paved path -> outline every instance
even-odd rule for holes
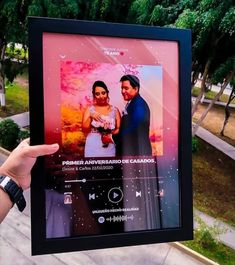
[[[25,127],[29,125],[29,112],[23,112],[25,113],[18,114],[5,118],[6,119],[11,119],[21,127]],[[1,117],[0,120],[3,120]]]
[[[214,264],[208,260],[196,258],[182,251],[167,243],[117,248],[98,250],[86,251],[49,255],[35,256],[31,256],[30,251],[31,247],[31,243],[30,239],[31,235],[30,226],[30,218],[24,214],[20,214],[17,209],[12,209],[9,215],[0,226],[1,231],[0,236],[0,263],[3,265],[32,265],[30,264],[39,265],[43,264],[56,265],[105,265],[107,264],[114,265],[180,265],[184,264],[193,265]]]
[[[228,156],[234,160],[235,160],[235,147],[227,143],[205,129],[201,127],[200,126],[196,132],[196,135],[216,148],[227,155]]]

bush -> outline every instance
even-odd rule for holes
[[[10,150],[12,150],[17,146],[20,130],[19,126],[12,120],[10,119],[6,119],[1,122],[0,123],[0,145],[4,148]]]
[[[20,130],[18,137],[18,140],[19,142],[23,140],[24,139],[29,138],[30,134],[28,130]]]
[[[217,223],[215,223],[211,226],[208,226],[199,216],[195,216],[195,221],[197,222],[197,226],[198,226],[194,231],[194,238],[195,242],[200,245],[204,248],[211,250],[215,249],[216,247],[219,243],[219,236],[227,231],[227,229],[222,227]]]

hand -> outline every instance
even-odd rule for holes
[[[36,158],[39,156],[47,155],[55,153],[59,149],[59,145],[57,144],[45,145],[47,144],[31,146],[29,144],[29,139],[25,139],[13,150],[7,159],[4,163],[0,168],[0,173],[3,175],[8,175],[23,189],[29,188],[31,180],[31,170],[36,161]]]
[[[113,143],[112,134],[102,134],[101,139],[103,144],[106,144]]]
[[[96,121],[103,122],[103,120],[101,116],[102,115],[97,112],[94,112],[91,116],[92,119]]]

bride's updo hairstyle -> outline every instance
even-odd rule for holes
[[[109,92],[109,91],[106,85],[103,81],[98,80],[96,81],[95,81],[92,87],[92,93],[94,98],[95,96],[95,89],[96,87],[100,87],[104,88],[104,89],[106,92],[108,96]]]

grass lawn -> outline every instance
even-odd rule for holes
[[[201,126],[209,131],[224,141],[235,147],[235,108],[230,108],[230,116],[224,132],[224,137],[223,135],[222,137],[220,133],[223,125],[225,113],[224,115],[224,107],[219,105],[214,105],[210,110],[206,117],[203,121]],[[207,102],[202,104],[201,103],[197,106],[197,110],[193,117],[193,121],[195,122],[200,118],[202,114],[208,106]]]
[[[194,207],[212,216],[228,223],[235,227],[235,180],[234,176],[235,168],[235,162],[230,158],[199,138],[199,151],[193,155],[193,177]]]
[[[202,247],[201,244],[197,243],[196,244],[194,239],[193,241],[189,241],[182,243],[186,246],[190,248],[208,258],[220,264],[221,265],[234,265],[235,263],[235,251],[232,249],[220,243],[213,245],[215,246],[205,247],[207,246]]]
[[[25,112],[29,110],[28,103],[29,105],[28,87],[26,86],[22,87],[22,85],[17,82],[12,83],[14,84],[10,84],[6,86],[6,106],[7,107],[3,108],[0,107],[0,117],[5,117],[20,113]]]
[[[214,99],[217,94],[218,93],[210,90],[209,91],[205,93],[205,98],[208,99]],[[197,96],[199,95],[200,89],[199,87],[194,87],[192,90],[192,96],[198,97]],[[227,102],[229,98],[229,95],[223,94],[222,94],[219,100],[222,102],[228,103]],[[235,99],[233,99],[231,103],[231,104],[235,104]]]

